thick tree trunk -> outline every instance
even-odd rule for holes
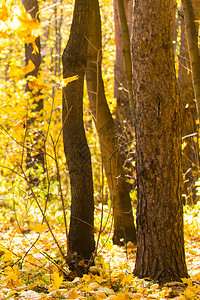
[[[86,74],[87,84],[90,106],[95,123],[98,132],[102,156],[102,157],[112,201],[114,218],[114,231],[113,242],[116,244],[121,244],[122,238],[125,243],[129,241],[136,242],[136,235],[130,197],[126,180],[121,161],[116,134],[114,121],[111,114],[105,97],[104,86],[102,77],[101,62],[102,51],[101,36],[101,24],[98,0],[91,0],[90,31],[89,36],[88,57],[88,61]]]
[[[87,62],[88,29],[89,23],[89,9],[88,0],[76,0],[75,5],[72,25],[69,40],[63,54],[63,77],[65,78],[76,75],[80,77],[75,81],[64,88],[63,93],[63,131],[64,149],[68,165],[71,187],[71,212],[69,238],[69,250],[76,253],[86,259],[90,258],[94,250],[95,245],[94,240],[94,210],[93,185],[91,163],[91,157],[85,134],[83,123],[83,94],[84,74]]]
[[[28,169],[32,167],[35,169],[39,164],[44,168],[44,147],[41,147],[41,138],[39,134],[35,134],[29,146],[33,146],[34,143],[34,149],[38,150],[36,152],[28,149],[27,152],[26,165]],[[27,124],[27,126],[34,125],[37,131],[37,127],[36,122],[40,116],[42,119],[43,107],[43,99],[41,95],[40,91],[34,92],[32,88],[30,88],[28,82],[27,83],[26,88],[26,92],[30,92],[30,99],[34,99],[33,103],[35,107],[34,109],[30,107],[30,113],[37,113],[37,117],[29,117]],[[41,52],[40,37],[38,37],[35,42],[38,49],[38,53],[33,53],[33,48],[32,44],[25,44],[25,61],[27,66],[29,61],[30,59],[35,66],[34,70],[25,76],[31,76],[38,77],[38,74],[41,62]],[[22,0],[22,4],[23,4],[26,10],[30,14],[33,19],[39,19],[39,9],[37,0]],[[36,178],[32,178],[32,180],[30,176],[31,181],[34,183],[39,180]],[[36,145],[40,144],[40,146]]]
[[[182,179],[181,162],[181,128],[179,94],[175,74],[172,38],[172,0],[145,0],[141,1],[135,1],[132,33],[133,37],[132,44],[134,82],[135,110],[136,152],[137,185],[138,195],[137,218],[137,249],[136,264],[134,273],[139,277],[148,277],[163,282],[178,280],[183,277],[187,277],[187,271],[185,261],[183,229],[183,210],[181,194]]]
[[[183,145],[186,145],[183,150],[182,163],[183,167],[184,181],[184,185],[183,194],[185,198],[185,204],[193,204],[197,201],[196,194],[196,190],[195,181],[197,181],[198,177],[199,154],[198,139],[196,120],[197,120],[197,110],[193,87],[192,80],[191,68],[186,35],[184,20],[183,16],[181,19],[181,42],[179,60],[179,73],[178,80],[180,95],[182,114],[183,121],[182,126],[182,131]]]

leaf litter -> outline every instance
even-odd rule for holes
[[[45,225],[34,224],[30,224],[19,230],[15,221],[10,219],[8,223],[0,222],[0,299],[25,299],[38,300],[42,299],[46,300],[57,299],[74,299],[99,300],[104,299],[121,300],[136,299],[140,300],[145,299],[172,299],[181,300],[200,299],[200,234],[199,230],[200,226],[200,202],[193,209],[189,208],[185,208],[185,238],[186,260],[190,279],[183,278],[182,282],[171,282],[161,286],[147,278],[142,280],[132,275],[133,272],[136,254],[136,246],[130,242],[125,247],[120,247],[115,245],[109,240],[97,255],[95,259],[95,265],[90,267],[88,274],[84,274],[82,278],[77,276],[72,277],[72,280],[66,280],[66,274],[70,275],[70,271],[63,260],[60,256],[57,248]],[[52,226],[62,248],[65,250],[65,239],[64,230],[59,223]],[[102,237],[102,242],[108,237]]]

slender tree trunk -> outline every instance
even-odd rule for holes
[[[119,245],[122,241],[125,242],[129,241],[136,242],[136,233],[134,225],[134,221],[132,212],[131,201],[126,180],[124,173],[120,156],[116,134],[114,121],[111,114],[106,100],[102,76],[101,63],[102,57],[101,30],[101,24],[99,6],[98,0],[91,0],[90,31],[89,33],[88,60],[86,75],[88,92],[91,112],[94,118],[95,124],[98,132],[102,156],[104,166],[112,201],[114,218],[114,231],[113,242]]]
[[[133,74],[135,102],[136,159],[138,200],[137,211],[137,249],[136,264],[134,274],[141,278],[146,277],[163,282],[178,280],[188,276],[185,261],[183,229],[183,210],[181,194],[182,181],[181,158],[181,129],[179,93],[176,81],[174,64],[172,34],[172,16],[173,0],[144,0],[142,1],[135,1],[132,34]]]
[[[53,46],[51,50],[52,68],[55,78],[57,76],[61,76],[61,54],[62,38],[61,29],[63,21],[63,0],[54,0],[54,27],[55,39],[54,48]],[[55,84],[52,89],[52,98],[56,97],[55,96],[56,88],[56,84]]]
[[[185,27],[184,20],[184,17],[181,18],[181,42],[179,60],[179,74],[178,81],[179,87],[183,121],[182,126],[182,136],[184,148],[182,152],[183,154],[182,159],[184,179],[184,185],[183,194],[185,198],[185,204],[193,204],[197,201],[196,194],[196,190],[195,181],[197,181],[198,177],[199,156],[198,137],[197,126],[196,121],[198,117],[197,114],[197,108],[194,93],[192,79],[191,67],[188,49]]]
[[[115,123],[119,138],[119,144],[123,145],[133,140],[133,122],[131,114],[131,110],[129,98],[129,94],[127,80],[127,76],[125,70],[124,59],[123,34],[121,27],[121,21],[120,23],[118,4],[118,0],[113,0],[114,8],[114,14],[115,36],[115,53],[114,76],[114,97],[116,98],[117,102],[115,113],[116,116]],[[124,8],[126,13],[127,27],[130,33],[132,18],[132,11],[133,1],[124,0]],[[122,155],[123,162],[126,166],[131,167],[129,162],[127,164],[127,157],[128,153],[127,151],[127,147],[122,147],[120,151]],[[131,83],[132,81],[132,74],[131,76]],[[130,161],[130,156],[128,158]],[[131,70],[132,73],[132,67]]]
[[[182,0],[183,9],[184,13],[184,18],[186,30],[190,60],[191,63],[192,75],[193,84],[195,97],[197,103],[198,113],[199,115],[200,105],[200,59],[198,41],[198,28],[197,24],[195,22],[195,17],[193,5],[191,0]]]
[[[128,94],[130,106],[132,114],[133,118],[134,116],[134,100],[133,96],[132,77],[132,67],[131,58],[130,39],[129,30],[128,26],[126,13],[125,8],[124,0],[117,0],[118,4],[118,13],[120,21],[121,27],[122,36],[123,54],[124,67],[125,71],[128,89]]]
[[[34,143],[34,148],[39,152],[35,154],[35,151],[27,150],[26,166],[29,168],[33,167],[35,169],[39,164],[44,168],[44,147],[41,147],[41,138],[38,133],[33,135],[32,141],[29,146],[32,146]],[[29,87],[28,81],[26,87],[26,92],[30,93],[30,99],[34,99],[33,104],[35,108],[30,107],[30,113],[37,113],[37,117],[32,117],[28,119],[27,126],[34,125],[37,131],[38,118],[42,118],[43,110],[43,99],[41,95],[40,91],[34,92],[32,88]],[[40,37],[38,37],[35,42],[38,49],[38,53],[33,53],[33,48],[32,44],[25,44],[25,61],[27,66],[30,59],[33,62],[36,68],[31,72],[26,75],[30,76],[38,77],[38,74],[41,62],[41,52]],[[26,10],[30,14],[33,19],[39,19],[39,9],[37,0],[22,0],[22,4],[23,4]],[[33,183],[39,180],[36,178],[30,178]]]
[[[88,0],[76,0],[74,10],[73,20],[69,40],[63,54],[62,60],[63,62],[63,77],[66,78],[78,74],[79,78],[65,87],[63,91],[63,131],[64,149],[68,166],[71,186],[71,212],[69,238],[69,250],[76,253],[80,256],[86,259],[90,258],[94,250],[95,245],[94,240],[94,210],[93,187],[91,161],[91,157],[85,134],[83,122],[83,94],[84,74],[87,62],[87,56],[89,16],[89,5]]]

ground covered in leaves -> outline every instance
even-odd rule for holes
[[[186,258],[190,279],[183,279],[183,283],[175,282],[167,284],[162,287],[148,279],[144,280],[133,276],[133,272],[136,253],[136,246],[131,243],[123,247],[113,246],[111,240],[109,230],[105,230],[103,235],[100,239],[100,243],[95,262],[95,266],[91,267],[89,273],[82,276],[82,278],[70,273],[65,261],[61,258],[56,244],[45,225],[37,224],[29,222],[20,227],[15,217],[10,217],[7,222],[1,220],[0,224],[0,299],[30,299],[34,300],[39,299],[84,299],[91,300],[110,299],[114,300],[133,299],[175,299],[179,300],[196,299],[200,299],[200,202],[193,208],[185,208],[185,238]],[[54,222],[60,218],[57,216],[51,224],[54,233],[55,233],[60,245],[64,252],[66,241],[63,228],[59,222]],[[71,276],[72,281],[65,280]]]

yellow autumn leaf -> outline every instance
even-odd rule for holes
[[[38,224],[34,226],[33,229],[35,232],[39,233],[43,233],[47,228],[46,224]]]
[[[79,78],[77,74],[76,76],[74,76],[62,79],[60,83],[60,85],[62,88],[66,86],[71,82],[77,80]]]
[[[32,54],[36,54],[39,53],[39,50],[35,42],[32,43],[33,49]]]
[[[126,276],[125,274],[121,282],[122,286],[125,286],[129,284],[130,286],[130,284],[133,280],[133,278],[132,274],[127,274]]]
[[[188,286],[184,292],[184,296],[188,299],[194,299],[194,298],[198,291],[198,288],[194,286]]]
[[[188,284],[188,285],[192,284],[192,280],[189,278],[181,278],[181,279],[184,284]]]
[[[61,284],[62,284],[63,280],[63,276],[59,276],[59,273],[58,272],[54,272],[53,275],[53,287],[49,290],[54,291],[52,290],[57,290],[59,289]]]
[[[29,60],[28,63],[28,65],[23,69],[24,75],[25,75],[31,72],[35,69],[35,66],[33,62],[31,61],[33,60]]]
[[[83,281],[88,284],[91,282],[93,282],[93,280],[91,276],[91,274],[86,275],[88,274],[83,274]]]
[[[11,268],[9,265],[7,268],[5,268],[4,272],[7,276],[3,281],[9,285],[9,287],[11,283],[16,285],[20,284],[19,283],[19,276],[21,275],[21,271],[18,271],[18,267],[19,266],[15,265]]]
[[[100,269],[100,277],[99,275],[95,275],[94,278],[95,281],[99,284],[101,284],[104,280],[105,282],[105,280],[102,275],[102,271]]]
[[[11,261],[13,258],[13,257],[12,253],[8,252],[4,254],[1,259],[3,262]]]

